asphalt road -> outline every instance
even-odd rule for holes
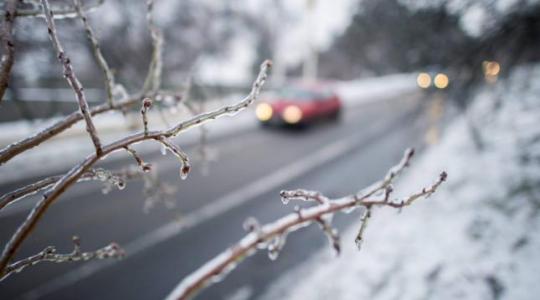
[[[19,253],[19,258],[33,254],[49,245],[55,245],[61,253],[71,251],[71,236],[80,235],[83,249],[91,250],[115,241],[126,248],[128,256],[121,260],[94,261],[57,264],[41,263],[0,282],[0,299],[159,299],[164,297],[181,279],[244,235],[242,224],[248,216],[254,216],[262,223],[270,222],[292,211],[294,205],[283,206],[278,194],[281,189],[297,188],[316,189],[332,197],[345,195],[356,191],[381,178],[389,167],[399,160],[405,148],[410,146],[421,147],[428,123],[422,98],[420,94],[408,94],[396,99],[386,99],[348,109],[338,123],[324,123],[299,131],[271,130],[254,128],[218,138],[210,138],[208,147],[217,151],[207,175],[201,174],[201,162],[194,161],[192,174],[185,181],[181,181],[178,174],[179,165],[171,155],[163,156],[157,153],[144,158],[160,170],[160,180],[175,185],[179,191],[171,198],[176,205],[172,208],[160,202],[148,212],[143,211],[144,200],[141,181],[129,182],[126,189],[103,195],[99,183],[80,183],[51,208]],[[321,247],[328,247],[326,238],[317,226],[311,226],[289,236],[286,246],[277,261],[270,261],[263,250],[245,261],[225,279],[202,292],[196,299],[252,299],[263,293],[270,283],[282,273],[300,263]],[[27,212],[24,205],[0,213],[0,241],[3,246]],[[358,213],[347,215],[338,215],[334,222],[341,228],[359,219]],[[1,194],[21,185],[20,182],[0,187]],[[126,160],[103,165],[111,168],[134,162]],[[197,150],[195,145],[185,149],[194,156]],[[354,247],[353,241],[343,241],[343,247]]]

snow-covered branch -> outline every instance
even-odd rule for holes
[[[329,199],[315,192],[308,192],[303,190],[289,191],[284,191],[280,193],[283,199],[292,200],[292,199],[313,200],[317,205],[303,209],[298,208],[295,212],[261,227],[256,220],[251,217],[245,226],[250,232],[238,242],[205,264],[182,280],[167,297],[168,300],[177,299],[189,299],[202,289],[222,279],[235,268],[237,264],[254,253],[259,249],[267,249],[270,258],[275,259],[284,245],[288,234],[313,223],[318,223],[329,239],[331,245],[338,254],[340,250],[339,236],[336,229],[331,226],[331,220],[333,215],[338,212],[349,212],[363,206],[366,210],[360,225],[360,242],[362,234],[366,229],[367,221],[371,216],[373,208],[379,206],[386,206],[396,208],[400,208],[410,205],[415,201],[423,197],[429,197],[447,178],[446,172],[442,172],[437,180],[433,184],[417,193],[403,199],[391,200],[390,195],[392,190],[387,188],[409,163],[409,162],[415,152],[407,149],[400,163],[390,170],[384,179],[359,194],[354,194],[338,199]],[[326,199],[321,201],[316,199]]]

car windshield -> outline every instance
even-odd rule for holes
[[[303,89],[297,88],[285,88],[278,91],[276,95],[280,98],[287,99],[301,100],[308,101],[320,98],[320,96],[318,93]]]

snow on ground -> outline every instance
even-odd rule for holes
[[[469,130],[464,118],[460,117],[449,126],[440,143],[427,150],[414,163],[394,189],[401,194],[413,191],[433,180],[442,169],[449,173],[448,182],[431,198],[417,203],[399,213],[390,209],[377,209],[367,230],[362,251],[358,252],[353,242],[357,229],[354,225],[344,233],[342,239],[344,250],[340,258],[333,257],[331,249],[324,249],[299,267],[282,276],[262,299],[509,299],[538,299],[540,295],[539,275],[540,267],[540,141],[540,103],[537,98],[540,93],[540,66],[533,69],[521,69],[510,78],[480,92],[471,111],[471,116],[479,127],[485,143],[485,151],[477,152],[470,139]]]

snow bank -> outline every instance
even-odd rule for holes
[[[341,257],[333,258],[330,249],[324,249],[299,267],[285,275],[271,287],[263,299],[538,299],[540,292],[538,271],[540,267],[540,141],[540,103],[537,98],[540,93],[540,67],[518,70],[512,77],[480,92],[471,113],[483,137],[486,148],[484,152],[477,152],[472,144],[466,122],[461,117],[450,125],[440,144],[429,149],[418,159],[396,187],[397,191],[405,193],[427,184],[442,170],[448,170],[449,180],[432,198],[417,203],[399,213],[385,209],[376,210],[366,233],[366,244],[361,252],[356,251],[353,241],[357,228],[351,228],[343,235],[344,249]]]

